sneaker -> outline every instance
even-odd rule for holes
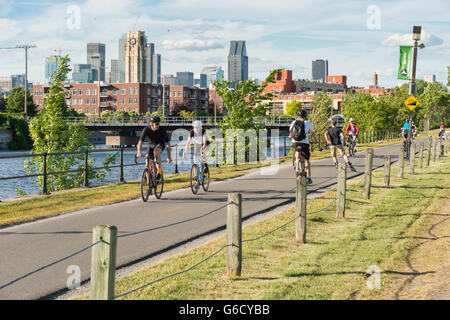
[[[338,163],[337,162],[335,163],[334,164],[337,170],[338,168]]]
[[[307,177],[307,184],[312,184],[313,183],[311,177]]]
[[[356,170],[352,164],[350,163],[349,162],[349,166],[351,170],[351,171],[356,172]]]

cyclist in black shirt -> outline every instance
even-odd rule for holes
[[[154,116],[150,118],[150,122],[149,126],[145,127],[141,134],[139,142],[137,148],[137,157],[140,158],[142,157],[141,151],[142,149],[142,145],[147,135],[149,142],[147,153],[146,156],[150,161],[153,161],[156,155],[156,165],[158,172],[157,180],[159,178],[162,172],[161,165],[161,154],[167,146],[167,163],[171,163],[171,151],[170,142],[168,138],[167,133],[165,129],[159,126],[161,120],[159,116]]]

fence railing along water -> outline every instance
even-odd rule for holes
[[[84,182],[82,186],[85,187],[101,184],[96,181],[89,181],[89,171],[108,170],[119,168],[118,172],[114,172],[111,178],[105,180],[106,183],[119,182],[124,182],[126,172],[123,170],[127,169],[130,174],[128,180],[133,180],[138,179],[141,172],[137,167],[143,165],[143,163],[134,163],[132,154],[137,148],[122,148],[106,148],[72,152],[58,152],[35,154],[24,154],[0,155],[0,159],[5,169],[5,173],[0,172],[0,182],[28,178],[28,182],[18,189],[24,188],[23,192],[26,194],[48,194],[47,177],[51,175],[79,172],[84,172]],[[51,172],[47,170],[46,162],[49,157],[56,155],[73,155],[80,154],[84,155],[84,162],[77,168],[73,168],[70,170],[55,172]],[[43,167],[41,173],[31,174],[26,174],[25,170],[20,170],[17,166],[17,162],[10,166],[13,171],[19,171],[24,174],[15,175],[5,174],[12,170],[8,170],[8,165],[5,160],[10,159],[29,158],[32,157],[43,157]],[[400,138],[401,132],[397,130],[381,130],[377,131],[361,131],[357,139],[357,144],[364,144]],[[270,138],[267,139],[267,157],[276,157],[287,156],[291,148],[291,140],[286,136],[281,136],[276,139]],[[183,160],[181,153],[185,145],[181,144],[173,144],[173,164],[169,165],[163,162],[163,171],[170,173],[177,173],[190,170],[190,164]],[[96,157],[96,160],[100,160],[101,155],[108,155],[108,153],[114,153],[116,158],[119,152],[119,164],[115,165],[89,167],[85,165],[90,156]],[[16,196],[17,190],[10,184],[2,186],[0,193],[0,199]],[[329,149],[322,134],[317,134],[318,144],[310,143],[311,151]],[[222,157],[217,157],[217,153],[210,157],[209,165],[218,166],[226,163],[225,159],[230,159],[226,156]],[[43,183],[39,189],[35,181],[29,181],[29,178],[35,178],[38,177],[43,177]],[[239,151],[233,145],[234,155],[232,158],[235,164]],[[220,149],[229,152],[226,145],[226,141],[218,142],[224,146]],[[234,139],[232,143],[237,143]],[[164,152],[163,157],[167,157]],[[264,121],[268,118],[262,118]]]

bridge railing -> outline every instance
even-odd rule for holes
[[[140,116],[123,118],[107,117],[102,118],[98,116],[88,117],[70,117],[66,119],[69,122],[86,124],[84,125],[97,126],[120,125],[126,126],[129,125],[145,125],[149,123],[149,117],[144,116]],[[223,122],[223,117],[196,117],[192,119],[188,119],[181,117],[165,117],[161,119],[161,125],[172,126],[190,126],[194,120],[200,120],[203,125],[217,125]],[[289,126],[295,118],[265,117],[255,117],[253,120],[254,124],[266,126]]]

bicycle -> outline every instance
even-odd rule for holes
[[[155,161],[150,161],[146,156],[146,162],[141,177],[140,187],[142,200],[146,203],[153,189],[156,199],[160,199],[163,192],[164,180],[164,176],[162,172],[160,176],[157,180],[157,170],[156,166]],[[135,163],[137,163],[137,157],[135,154]],[[151,163],[151,169],[150,165]]]
[[[356,142],[353,138],[352,135],[348,135],[347,141],[347,145],[349,149],[349,156],[354,156],[355,152]]]
[[[307,176],[306,171],[306,159],[304,155],[303,151],[300,150],[299,155],[300,153],[299,159],[296,160],[298,161],[295,161],[296,157],[296,148],[294,143],[293,145],[294,150],[293,155],[293,162],[294,170],[296,174],[296,177],[302,176],[306,177]]]
[[[193,194],[197,194],[200,186],[200,183],[205,192],[207,192],[209,188],[210,178],[210,174],[209,169],[207,163],[202,162],[200,166],[196,163],[194,162],[191,167],[190,174],[190,184]]]

